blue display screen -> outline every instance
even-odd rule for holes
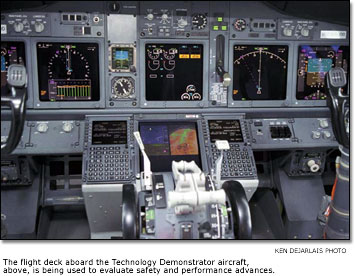
[[[128,51],[124,51],[120,50],[122,51],[116,51],[115,54],[115,59],[118,60],[126,60],[128,59],[128,55],[129,55]]]
[[[332,67],[333,62],[332,59],[326,58],[317,58],[313,59],[309,59],[308,62],[308,71],[309,73],[313,73],[318,72],[316,73],[324,72],[328,72]]]

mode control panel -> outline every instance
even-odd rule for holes
[[[118,183],[131,182],[134,177],[133,169],[134,163],[131,158],[134,156],[133,137],[133,123],[129,116],[86,116],[83,161],[83,182],[89,184],[112,183]]]

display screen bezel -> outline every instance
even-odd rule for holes
[[[260,42],[255,40],[248,40],[242,41],[234,39],[230,39],[229,46],[229,56],[232,57],[234,54],[234,46],[238,45],[245,46],[259,45],[272,46],[288,46],[288,53],[287,60],[288,58],[287,75],[286,96],[285,100],[273,100],[269,101],[261,100],[255,100],[235,101],[233,98],[233,84],[229,85],[228,90],[228,108],[268,107],[281,107],[291,105],[291,100],[293,91],[292,80],[293,65],[292,60],[293,55],[294,51],[294,43],[290,41],[264,41]],[[233,76],[234,72],[233,67],[234,62],[233,58],[228,58],[229,60],[230,75]]]
[[[40,102],[95,102],[100,101],[101,94],[100,79],[100,65],[99,67],[100,61],[100,47],[99,43],[95,42],[90,42],[86,41],[82,42],[75,42],[68,40],[64,41],[37,41],[35,45],[37,70],[38,76],[37,80],[38,90],[38,98]],[[44,44],[61,45],[81,45],[85,46],[86,45],[90,45],[96,48],[95,53],[96,51],[96,57],[94,57],[96,64],[92,65],[93,70],[98,73],[96,74],[93,73],[95,78],[94,79],[90,79],[90,83],[94,83],[93,87],[91,88],[93,97],[91,99],[79,100],[81,99],[75,100],[57,100],[51,101],[50,98],[44,100],[41,94],[41,88],[40,83],[44,81],[43,79],[42,72],[40,66],[39,58],[42,58],[39,52],[39,44]],[[49,78],[47,80],[48,85],[46,89],[47,93],[49,93]],[[47,71],[49,70],[44,70]]]
[[[233,72],[232,92],[233,92],[232,98],[234,102],[253,101],[282,101],[286,100],[287,96],[287,86],[288,74],[289,60],[289,56],[290,50],[288,45],[286,44],[272,44],[272,45],[260,43],[250,44],[247,45],[242,43],[235,43],[232,48]],[[248,98],[244,100],[242,99],[238,99],[238,100],[234,98],[234,93],[235,89],[237,92],[235,85],[236,85],[235,81],[236,81],[236,70],[237,65],[234,63],[235,61],[237,50],[235,48],[238,47],[245,47],[252,48],[250,47],[259,48],[271,47],[276,48],[285,48],[285,54],[284,61],[286,62],[285,75],[284,77],[283,75],[283,82],[284,88],[280,90],[284,90],[283,93],[279,99],[268,98],[264,99],[251,99],[248,93]],[[252,79],[257,82],[257,78],[256,81],[253,75]],[[267,51],[270,52],[274,55],[275,55],[271,50]],[[275,76],[279,81],[279,76]],[[268,73],[273,70],[268,70],[267,74]],[[260,80],[260,75],[259,77],[259,82]],[[251,49],[248,51],[252,51]],[[279,85],[276,86],[279,87]]]
[[[309,99],[307,100],[303,98],[298,98],[299,91],[298,88],[298,72],[300,65],[300,52],[302,48],[303,47],[307,46],[314,47],[329,47],[336,46],[340,48],[341,47],[348,47],[348,61],[347,80],[349,83],[350,79],[350,50],[351,52],[350,46],[345,43],[338,43],[334,42],[330,43],[318,43],[315,42],[311,43],[301,43],[297,45],[296,50],[296,70],[295,77],[296,75],[295,86],[295,91],[294,96],[297,102],[303,103],[307,104],[307,103],[312,105],[311,103],[318,105],[324,103],[326,103],[326,99]]]
[[[209,56],[209,40],[192,39],[182,44],[203,44],[203,82],[202,101],[146,101],[146,84],[145,77],[140,78],[140,107],[143,108],[199,108],[208,106],[208,92]],[[148,44],[157,43],[157,41],[152,39],[140,40],[140,48],[139,52],[140,56],[145,57],[145,45]],[[140,72],[145,76],[146,72],[145,67],[145,62],[140,62],[139,64]],[[173,39],[163,39],[164,44],[175,44],[178,42]]]

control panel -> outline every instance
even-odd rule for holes
[[[257,178],[257,174],[255,162],[251,146],[251,137],[249,129],[249,125],[247,121],[241,117],[237,118],[214,116],[206,116],[204,123],[204,135],[206,143],[206,151],[208,154],[210,169],[215,170],[216,166],[216,162],[220,154],[220,153],[216,146],[215,142],[219,140],[224,140],[229,141],[230,149],[223,152],[222,171],[221,173],[222,179],[228,179],[232,178],[236,179],[241,178],[246,178],[253,179]]]
[[[134,177],[133,173],[134,163],[133,159],[134,153],[134,149],[132,144],[133,140],[133,124],[129,116],[121,116],[117,118],[113,117],[103,117],[87,116],[86,119],[84,144],[83,163],[83,182],[88,184],[93,183],[110,183],[114,182],[118,183],[131,182]]]

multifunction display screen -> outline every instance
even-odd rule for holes
[[[145,67],[146,71],[146,101],[201,101],[203,97],[203,45],[197,44],[146,44],[145,48],[146,54],[145,59],[146,63]]]
[[[99,49],[97,43],[37,43],[37,55],[39,83],[39,97],[41,101],[97,101],[100,99],[99,78]]]
[[[127,121],[93,121],[92,128],[92,145],[99,145],[126,144],[127,142]]]
[[[1,94],[4,95],[8,94],[9,91],[7,87],[7,75],[8,67],[13,64],[18,64],[25,65],[25,44],[22,42],[1,42]]]
[[[111,64],[112,70],[123,71],[130,71],[130,67],[134,65],[134,48],[132,47],[112,47],[111,50]]]
[[[296,98],[299,100],[324,100],[327,98],[326,91],[326,85],[325,77],[327,72],[333,67],[342,67],[347,74],[349,71],[349,46],[325,46],[303,45],[299,47],[298,58],[297,85],[297,91]],[[344,87],[344,93],[347,93],[347,87]]]
[[[194,161],[199,167],[201,163],[200,159],[198,138],[196,124],[194,123],[185,123],[175,122],[173,123],[140,123],[140,132],[145,149],[146,152],[150,159],[153,172],[160,172],[171,171],[172,161],[179,161],[183,160],[189,162]]]
[[[288,46],[274,45],[267,45],[263,46],[259,45],[234,45],[233,70],[233,100],[237,101],[256,100],[282,100],[286,99],[288,54]]]
[[[217,140],[226,140],[231,143],[236,142],[243,142],[243,136],[241,128],[240,121],[238,120],[209,120],[208,122],[209,126],[209,130],[211,142],[213,143]]]

